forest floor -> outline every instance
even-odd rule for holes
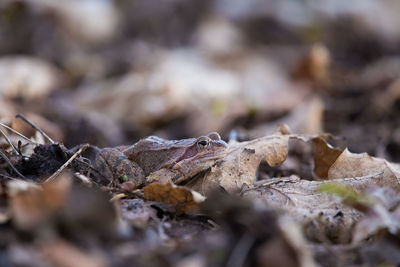
[[[0,266],[319,266],[398,266],[400,262],[400,121],[400,23],[398,2],[367,1],[350,5],[340,2],[317,6],[306,1],[301,4],[285,0],[273,5],[257,1],[227,3],[223,0],[191,1],[67,1],[59,3],[49,1],[7,0],[0,4]]]

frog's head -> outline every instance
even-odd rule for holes
[[[177,162],[190,160],[191,162],[214,160],[221,158],[226,155],[226,153],[228,146],[226,142],[222,140],[219,134],[215,132],[211,132],[206,136],[201,136],[199,137],[185,149],[184,153],[175,161]]]
[[[180,183],[212,167],[215,163],[226,155],[228,150],[228,145],[220,137],[218,133],[212,132],[206,136],[202,136],[195,139],[185,139],[187,140],[179,157],[169,163],[171,165],[165,166],[157,171],[159,176],[157,177],[174,177],[170,179],[175,183]]]

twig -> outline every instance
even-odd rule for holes
[[[70,159],[66,162],[52,175],[48,178],[46,179],[44,183],[46,183],[52,180],[60,174],[71,162],[87,148],[88,148],[89,144],[86,144],[80,148]]]
[[[7,163],[18,175],[19,176],[25,180],[27,180],[27,178],[18,171],[13,165],[4,153],[0,151],[0,155]]]
[[[384,173],[384,170],[383,170],[376,173],[371,174],[363,176],[350,177],[346,177],[338,179],[336,180],[341,180],[345,182],[347,181],[360,180],[373,178],[377,178]],[[322,182],[335,182],[334,178],[333,180],[325,181]]]
[[[18,179],[13,177],[0,173],[0,176],[11,180],[18,181],[20,180]]]
[[[17,149],[15,147],[11,142],[11,141],[3,131],[3,130],[0,129],[0,132],[4,137],[9,145],[10,145],[17,155],[19,155],[19,153]]]
[[[0,126],[1,126],[9,130],[15,134],[19,136],[29,142],[36,145],[39,144],[33,141],[27,137],[23,135],[17,131],[6,125],[0,122]]]
[[[27,119],[24,115],[20,114],[18,114],[17,113],[16,118],[19,118],[23,120],[33,128],[40,132],[50,143],[54,144],[55,142],[42,130],[36,125]]]

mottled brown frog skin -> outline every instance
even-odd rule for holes
[[[115,148],[105,148],[96,158],[96,164],[101,171],[107,176],[111,176],[113,180],[117,178],[123,177],[127,178],[137,186],[145,184],[150,181],[145,178],[151,174],[155,174],[161,176],[163,181],[169,179],[174,182],[181,182],[192,177],[198,173],[207,169],[214,165],[216,161],[226,155],[227,145],[220,137],[218,133],[213,132],[207,135],[196,138],[177,140],[166,140],[155,136],[151,136],[141,140],[135,144],[122,150],[122,151]]]

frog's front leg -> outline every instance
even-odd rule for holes
[[[110,184],[121,184],[125,182],[129,182],[133,183],[132,187],[136,188],[143,184],[145,180],[145,175],[142,169],[139,165],[134,162],[130,161],[120,150],[113,148],[104,148],[99,151],[96,156],[95,161],[97,169],[102,172],[105,177],[109,179]]]

